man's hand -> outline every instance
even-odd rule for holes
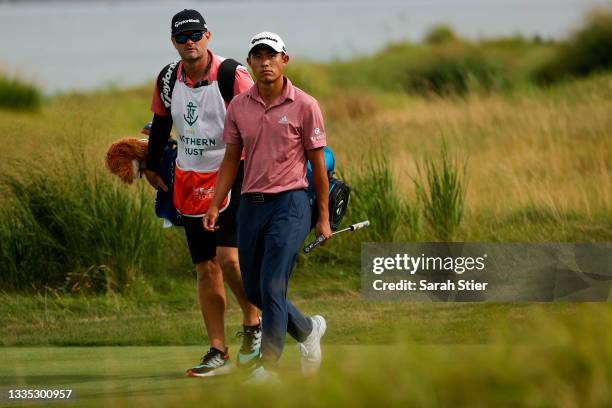
[[[151,170],[144,170],[144,173],[147,180],[152,187],[156,189],[161,189],[165,192],[168,192],[168,188],[163,181],[160,175],[155,172]]]
[[[220,228],[216,224],[219,214],[219,210],[217,206],[212,203],[208,210],[203,219],[203,226],[206,231],[213,232]]]
[[[326,172],[326,168],[323,147],[316,148],[306,151],[307,157],[311,164],[312,168],[312,175],[316,197],[316,202],[319,218],[315,226],[315,230],[317,238],[323,236],[326,240],[330,238],[332,234],[329,219],[328,201],[329,189],[329,181]]]
[[[325,240],[329,239],[332,235],[331,227],[330,226],[329,219],[326,217],[320,217],[316,225],[315,226],[316,237],[322,236],[326,239]],[[324,241],[322,245],[324,245],[325,241]]]
[[[240,159],[242,151],[242,144],[237,144],[227,143],[224,157],[219,170],[216,183],[214,197],[206,214],[203,219],[203,226],[206,231],[213,232],[220,228],[216,225],[219,215],[219,206],[222,206],[223,201],[230,191],[236,177],[240,164]]]

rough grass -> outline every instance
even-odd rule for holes
[[[330,145],[336,154],[338,172],[353,188],[353,201],[346,218],[346,224],[368,218],[374,223],[370,229],[342,236],[302,261],[311,264],[321,262],[355,265],[361,240],[439,240],[433,228],[422,228],[422,203],[418,203],[413,177],[417,177],[417,164],[427,157],[437,158],[443,139],[450,154],[468,165],[469,183],[465,190],[464,217],[454,236],[455,240],[502,241],[610,241],[612,197],[610,188],[612,155],[609,137],[612,120],[608,113],[612,108],[612,76],[601,75],[586,80],[576,81],[545,90],[531,89],[508,95],[475,95],[465,98],[420,98],[374,93],[372,99],[383,102],[377,110],[330,117],[326,124]],[[150,205],[142,221],[155,224],[151,210],[153,193],[143,183],[129,188],[115,183],[104,172],[104,152],[111,142],[124,136],[137,136],[140,128],[148,119],[149,90],[144,88],[125,91],[112,91],[86,95],[67,95],[56,98],[37,115],[0,112],[0,171],[4,174],[22,173],[20,179],[52,191],[62,191],[62,185],[75,186],[68,192],[84,209],[109,203],[96,219],[110,231],[104,221],[113,219],[115,196],[129,207],[140,200],[142,205]],[[132,277],[156,274],[166,275],[191,268],[181,230],[165,231],[162,262],[153,267],[130,272]],[[0,197],[3,217],[3,254],[9,242],[22,242],[18,234],[29,229],[10,227],[27,206],[12,206],[13,192]],[[82,261],[76,265],[68,263],[68,272],[105,274],[96,244],[91,249],[83,241],[76,252],[70,256]],[[43,163],[66,164],[71,150],[83,153],[88,166],[64,168],[64,179],[33,171]],[[346,108],[339,107],[345,100],[322,100],[323,109],[349,112],[354,109],[351,101]],[[79,190],[78,186],[88,186],[77,180],[98,174],[99,188]],[[68,234],[77,244],[83,232],[76,227]],[[27,163],[42,152],[44,156],[36,166]],[[57,121],[66,112],[74,112],[68,121]],[[16,159],[24,160],[25,166],[14,166]],[[42,201],[50,211],[55,203]],[[28,216],[31,222],[43,220]],[[96,200],[105,195],[109,200]],[[37,273],[34,266],[28,273]]]
[[[12,170],[2,172],[1,190],[4,194],[4,205],[0,210],[0,265],[4,273],[0,287],[6,290],[41,290],[46,287],[58,288],[71,292],[129,291],[145,274],[155,275],[160,273],[162,234],[160,222],[152,214],[151,197],[142,187],[133,192],[111,179],[109,175],[90,169],[86,158],[68,156],[56,163],[16,163]]]
[[[569,83],[546,91],[534,90],[509,96],[475,96],[465,99],[406,99],[402,107],[389,109],[362,120],[334,122],[329,125],[330,144],[336,153],[339,166],[348,166],[359,163],[364,150],[379,148],[392,167],[400,191],[408,197],[415,197],[411,177],[417,173],[417,163],[426,155],[436,155],[443,140],[447,142],[448,149],[459,161],[468,160],[469,186],[466,197],[466,212],[472,214],[493,212],[504,216],[528,207],[544,208],[558,214],[576,213],[589,217],[609,213],[612,204],[610,188],[612,155],[609,137],[612,119],[608,113],[612,107],[612,76],[604,75],[584,81]]]

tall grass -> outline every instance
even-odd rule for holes
[[[391,242],[403,236],[403,228],[406,228],[416,235],[419,225],[411,206],[407,204],[399,191],[388,161],[380,154],[372,153],[361,161],[362,165],[358,167],[348,176],[352,189],[349,215],[359,221],[366,219],[370,220],[371,226],[363,232],[369,241],[384,242]]]
[[[306,258],[308,261],[321,262],[332,262],[341,261],[353,263],[359,260],[360,242],[376,242],[415,241],[420,237],[421,229],[420,212],[416,203],[412,203],[403,196],[399,189],[389,163],[381,152],[371,152],[367,155],[363,156],[358,165],[345,167],[345,171],[337,172],[337,176],[351,186],[350,199],[347,212],[343,221],[343,226],[366,220],[370,220],[370,226],[353,234],[346,234],[337,236],[327,245],[319,248]],[[312,236],[305,241],[310,243]]]
[[[0,108],[7,108],[19,110],[34,110],[39,108],[42,102],[42,95],[39,89],[36,87],[23,81],[16,77],[10,78],[4,74],[0,73]]]
[[[441,148],[440,160],[436,161],[429,157],[425,158],[424,163],[418,165],[418,178],[414,179],[416,191],[423,208],[424,217],[437,238],[445,241],[452,240],[462,220],[464,212],[464,203],[466,191],[466,170],[467,162],[461,165],[454,159],[449,156],[445,142]]]
[[[47,287],[76,292],[126,292],[146,273],[153,274],[159,270],[162,245],[161,225],[152,212],[152,200],[142,188],[134,191],[115,182],[109,176],[92,170],[83,155],[67,158],[57,158],[55,163],[46,165],[27,162],[18,163],[12,171],[4,170],[2,176],[3,203],[0,209],[0,262],[3,278],[0,282],[0,288],[4,290],[40,290]]]
[[[327,121],[351,121],[371,117],[381,110],[381,106],[384,102],[379,101],[372,95],[366,99],[363,94],[367,94],[367,91],[361,90],[346,90],[333,96],[325,106],[324,114]]]

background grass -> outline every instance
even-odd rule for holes
[[[612,76],[608,66],[571,50],[593,50],[608,41],[607,12],[602,12],[560,43],[517,37],[467,41],[445,27],[434,28],[423,44],[393,44],[371,56],[325,64],[292,61],[287,73],[294,83],[318,97],[326,118],[327,139],[337,158],[337,171],[354,188],[345,224],[370,219],[372,227],[338,237],[309,256],[300,255],[289,294],[306,313],[323,313],[329,321],[324,370],[319,378],[306,383],[297,376],[296,353],[289,347],[283,361],[285,381],[279,390],[236,389],[239,377],[205,383],[179,380],[181,373],[204,351],[206,340],[196,305],[194,273],[181,229],[164,230],[153,214],[153,193],[142,180],[130,187],[119,184],[103,167],[107,145],[121,137],[133,137],[148,120],[152,84],[132,89],[63,94],[46,100],[35,113],[0,107],[0,337],[6,363],[0,367],[0,386],[69,384],[79,390],[80,403],[94,405],[181,404],[206,398],[218,406],[252,404],[337,405],[602,406],[609,405],[611,377],[610,305],[602,304],[444,304],[363,301],[360,297],[359,255],[361,241],[431,241],[444,240],[488,242],[610,241],[612,237],[612,143]],[[234,333],[240,326],[239,308],[229,297],[226,334],[235,353]],[[130,346],[167,346],[162,348],[55,349],[46,346]],[[576,58],[595,67],[584,74],[571,70]],[[607,58],[612,48],[605,46],[603,56]]]
[[[612,157],[608,134],[612,124],[612,76],[605,72],[544,87],[529,83],[533,71],[580,35],[576,34],[559,44],[518,37],[469,41],[458,37],[448,28],[438,27],[423,44],[393,44],[374,56],[327,64],[291,62],[288,73],[294,82],[318,96],[325,114],[329,143],[337,156],[338,172],[353,188],[346,224],[370,218],[371,228],[341,236],[309,257],[300,256],[299,267],[311,268],[328,263],[353,268],[356,275],[361,241],[432,241],[453,239],[459,241],[609,241],[612,229],[610,182]],[[144,182],[129,187],[118,184],[104,169],[103,160],[106,147],[119,137],[136,136],[143,123],[150,120],[151,85],[125,90],[109,89],[87,94],[70,93],[53,98],[35,114],[0,109],[0,190],[0,253],[4,279],[0,283],[2,290],[53,290],[94,292],[143,290],[176,276],[191,279],[192,273],[181,229],[163,230],[151,211],[153,193]],[[439,58],[468,58],[471,54],[501,61],[512,87],[437,94],[413,92],[392,76],[427,67],[438,67]],[[586,21],[582,31],[599,30],[601,14]]]

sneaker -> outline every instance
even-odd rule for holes
[[[253,369],[250,374],[248,379],[243,383],[246,385],[271,385],[279,383],[278,374],[275,372],[267,370],[261,365],[256,365]]]
[[[228,348],[223,352],[215,348],[211,347],[209,351],[203,356],[201,362],[197,365],[187,370],[186,375],[192,377],[206,377],[227,374],[233,369],[229,359]]]
[[[241,346],[238,353],[237,364],[240,367],[249,366],[255,363],[259,359],[261,352],[261,342],[262,334],[261,327],[261,323],[255,327],[249,327],[243,326],[244,331],[237,333],[237,336],[242,338]]]
[[[321,363],[322,357],[320,342],[326,330],[326,320],[321,316],[317,315],[311,317],[312,325],[312,331],[305,341],[298,344],[301,357],[301,371],[304,376],[311,376],[317,373]]]

